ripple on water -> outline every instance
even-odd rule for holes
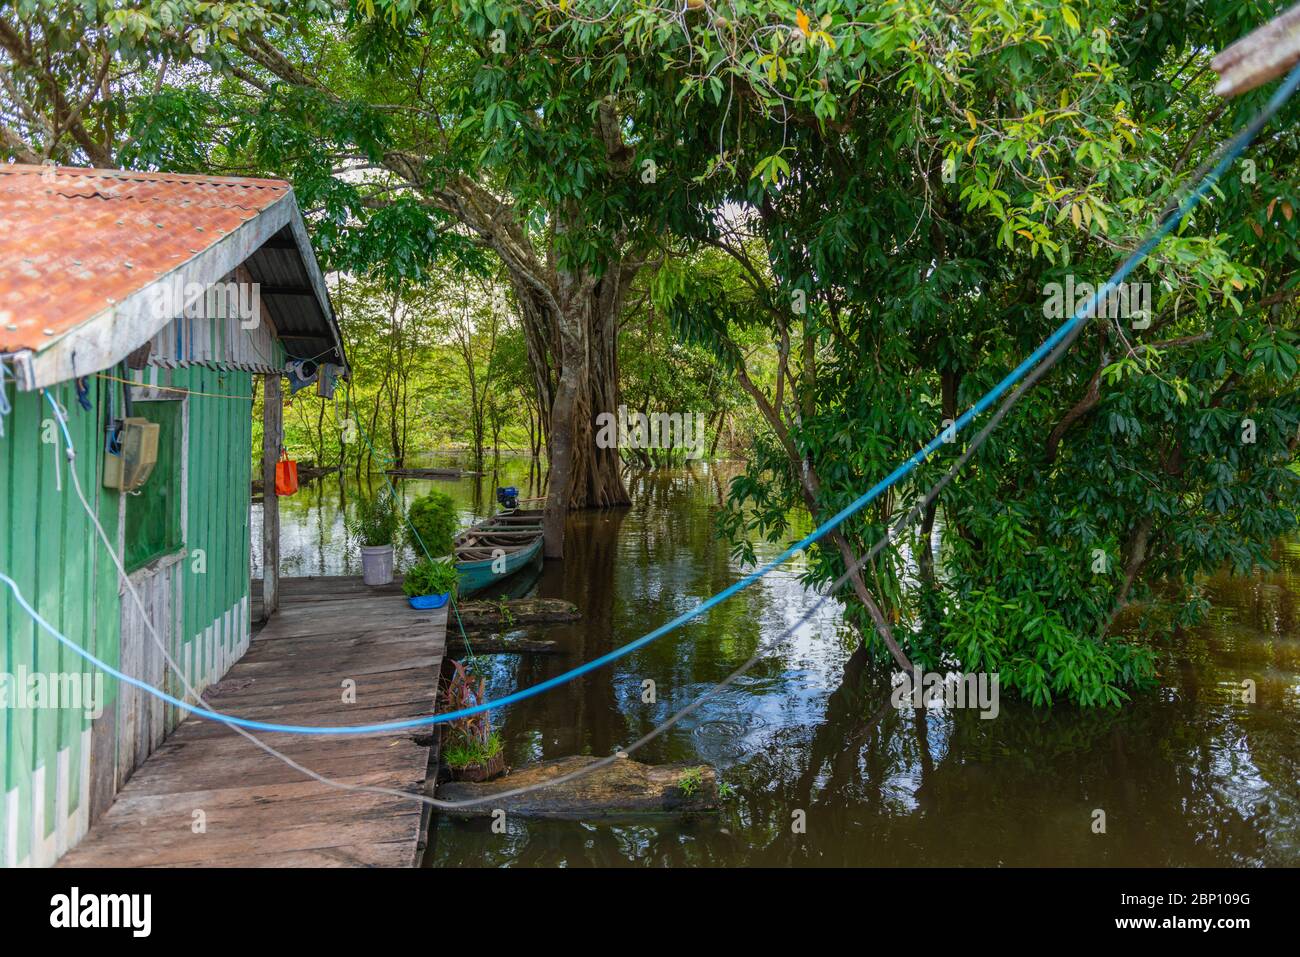
[[[769,721],[758,714],[737,714],[729,716],[704,720],[692,728],[690,733],[701,756],[713,763],[721,761],[731,762],[751,748],[750,739],[752,735],[769,727]]]

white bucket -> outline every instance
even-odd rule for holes
[[[394,547],[390,544],[378,546],[360,546],[362,560],[363,580],[366,585],[384,585],[393,582],[394,556]]]

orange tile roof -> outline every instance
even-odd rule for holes
[[[0,165],[0,353],[41,349],[192,258],[291,192],[289,184],[278,180],[21,165]]]

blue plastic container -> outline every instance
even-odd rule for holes
[[[412,608],[424,610],[429,609],[437,609],[443,607],[449,599],[451,593],[444,593],[440,594],[408,597],[408,602]]]

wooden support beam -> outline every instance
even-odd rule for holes
[[[297,251],[298,247],[291,235],[282,239],[277,236],[267,240],[260,248],[265,249],[272,249]]]
[[[309,288],[271,285],[263,283],[259,287],[259,293],[262,295],[272,295],[296,297],[309,297],[314,298],[315,292]]]
[[[467,635],[463,641],[452,641],[452,650],[448,652],[449,657],[459,658],[466,654],[479,655],[514,654],[559,654],[563,651],[558,642],[552,640],[532,639],[496,634],[490,635]]]
[[[1251,90],[1289,71],[1300,59],[1300,3],[1231,45],[1215,57],[1210,66],[1221,76],[1215,92],[1219,97],[1230,98]]]
[[[283,437],[281,382],[279,374],[264,375],[263,437],[262,450],[263,512],[263,558],[262,619],[268,621],[278,608],[279,598],[279,576],[280,528],[277,496],[275,492],[275,472]]]

